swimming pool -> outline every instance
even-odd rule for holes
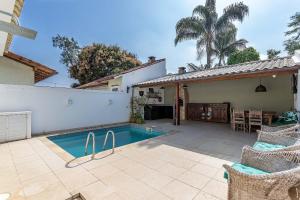
[[[86,131],[67,134],[51,136],[47,138],[72,155],[77,158],[80,157],[85,156],[85,145],[88,133],[93,131],[95,135],[95,149],[96,153],[107,150],[112,148],[112,139],[111,135],[109,135],[105,149],[101,149],[104,142],[106,134],[108,130],[112,130],[115,134],[115,147],[118,147],[133,143],[144,140],[159,136],[163,134],[162,132],[147,130],[143,127],[141,127],[130,125],[124,125],[126,126],[121,126],[109,128],[104,128],[90,131]],[[88,148],[88,155],[92,153],[92,138],[90,141]]]

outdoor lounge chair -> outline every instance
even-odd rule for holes
[[[254,145],[253,148],[260,151],[287,151],[300,150],[300,138],[294,137],[289,136],[284,133],[278,134],[272,134],[264,132],[259,132],[257,141]]]
[[[277,135],[284,136],[294,137],[299,138],[300,136],[300,124],[296,123],[298,124],[288,125],[280,126],[278,127],[262,126],[262,130],[257,130],[258,135],[262,133]]]
[[[231,200],[284,200],[293,199],[289,196],[298,196],[298,194],[294,194],[299,190],[294,188],[300,184],[300,153],[295,151],[265,152],[257,151],[248,146],[243,148],[241,163],[230,166],[226,164],[223,165],[227,172],[228,176],[228,199]]]
[[[268,126],[262,125],[261,130],[261,131],[266,132],[272,132],[276,133],[283,132],[291,131],[295,131],[300,128],[300,124],[296,123],[298,124],[293,124],[278,126],[272,127],[274,126]]]

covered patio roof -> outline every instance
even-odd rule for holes
[[[181,74],[174,74],[168,75],[155,79],[143,82],[136,84],[136,86],[144,87],[149,86],[156,85],[177,83],[182,82],[186,82],[206,80],[226,80],[244,78],[248,78],[260,76],[265,76],[282,73],[296,73],[300,67],[300,64],[295,62],[293,58],[291,56],[285,57],[273,59],[264,60],[249,62],[233,65],[228,65],[220,67],[215,67],[210,69],[206,69],[197,71],[189,72]]]

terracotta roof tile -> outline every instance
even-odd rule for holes
[[[233,65],[228,65],[220,67],[217,67],[209,69],[201,70],[190,72],[183,74],[174,74],[143,82],[136,84],[136,86],[154,85],[155,84],[167,83],[183,81],[187,80],[210,79],[210,78],[226,76],[253,73],[272,71],[279,70],[277,69],[295,70],[295,67],[300,67],[300,66],[297,66],[292,57],[284,57],[280,58],[249,62]]]
[[[12,52],[4,52],[4,54],[3,56],[15,61],[23,64],[33,68],[34,72],[35,79],[35,83],[36,83],[47,78],[56,74],[58,73],[55,70],[48,67],[39,63],[24,57],[16,54]]]

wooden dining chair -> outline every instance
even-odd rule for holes
[[[246,129],[245,114],[244,110],[233,109],[233,118],[232,116],[233,123],[232,125],[235,131],[241,129],[245,132]]]
[[[233,109],[231,106],[230,111],[230,121],[231,127],[234,131],[235,130],[234,126],[233,113]]]
[[[253,126],[257,126],[255,127],[259,126],[261,130],[263,120],[262,111],[263,110],[249,110],[249,133],[251,133],[251,127]]]

